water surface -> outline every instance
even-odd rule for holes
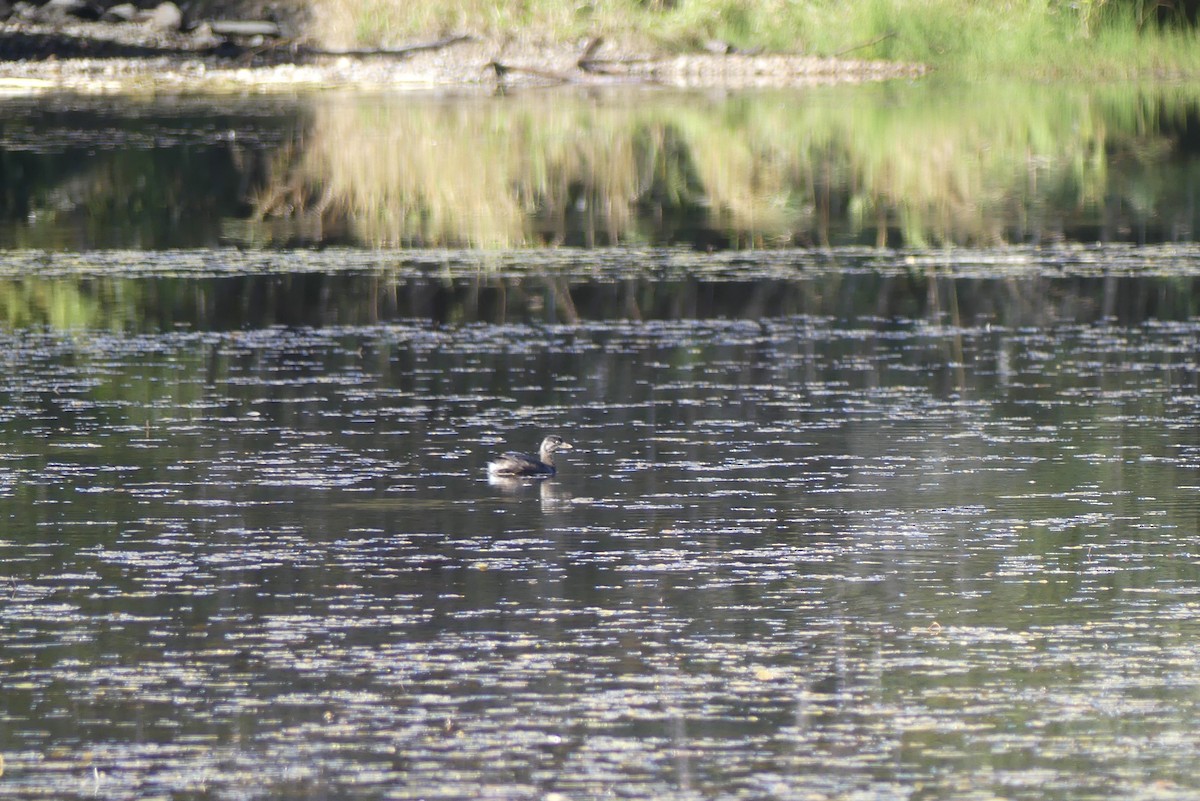
[[[1188,87],[962,84],[938,79],[857,86],[719,93],[634,90],[589,93],[533,91],[498,97],[342,94],[243,100],[46,98],[0,100],[0,246],[56,249],[326,246],[511,248],[688,245],[702,250],[848,246],[908,247],[1193,242],[1199,229],[1196,208],[1198,95]]]
[[[1173,250],[1162,275],[1132,275],[1121,249],[1090,251],[1089,268],[960,275],[913,271],[905,256],[844,270],[794,263],[789,281],[660,268],[615,252],[575,253],[557,271],[489,272],[365,254],[352,270],[335,250],[323,271],[317,255],[262,258],[247,272],[236,255],[151,254],[123,272],[43,258],[43,271],[3,279],[0,297],[18,298],[0,330],[5,366],[0,382],[0,507],[5,515],[0,798],[443,798],[1186,797],[1196,793],[1198,501],[1200,459],[1196,279]],[[532,446],[548,430],[575,442],[554,480],[491,485],[482,470],[491,453]],[[785,261],[748,257],[744,269],[769,274]]]

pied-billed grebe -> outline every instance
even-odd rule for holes
[[[537,457],[517,452],[506,452],[488,464],[488,473],[492,476],[540,476],[544,477],[554,475],[556,471],[553,455],[556,451],[573,449],[572,445],[556,435],[549,435],[542,440]]]

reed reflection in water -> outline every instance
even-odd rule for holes
[[[0,200],[0,247],[67,249],[142,247],[350,245],[477,248],[683,244],[699,249],[838,245],[903,246],[1115,241],[1193,241],[1197,230],[1197,92],[1191,87],[974,86],[927,79],[914,83],[713,94],[631,89],[590,94],[566,91],[528,92],[505,97],[458,97],[327,95],[232,103],[161,98],[97,102],[89,99],[0,100],[0,174],[16,177]]]
[[[429,99],[343,98],[313,101],[311,126],[289,158],[282,159],[256,203],[258,220],[290,215],[309,238],[343,237],[377,246],[465,246],[495,248],[536,245],[687,242],[702,247],[761,247],[852,244],[923,246],[1057,241],[1062,239],[1143,241],[1190,239],[1199,222],[1191,198],[1200,170],[1187,142],[1199,97],[1185,89],[995,86],[979,87],[923,82],[714,95],[635,91],[589,94],[548,92],[496,98]],[[250,226],[242,234],[263,243],[273,235],[271,226]]]
[[[461,273],[450,277],[442,270],[412,267],[403,274],[319,273],[149,279],[117,276],[0,278],[0,330],[47,330],[68,334],[81,332],[150,333],[177,328],[224,331],[275,326],[314,328],[420,322],[431,326],[488,325],[581,325],[614,318],[633,324],[684,319],[765,321],[802,314],[839,320],[864,311],[873,319],[947,319],[953,326],[978,316],[1009,327],[1046,326],[1060,319],[1132,321],[1149,317],[1181,321],[1200,313],[1200,278],[1186,275],[1167,276],[979,277],[960,278],[936,273],[884,275],[853,271],[843,273],[795,267],[796,278],[713,279],[679,274],[668,280],[653,277],[653,264],[639,274],[608,274],[594,262],[587,275],[577,272],[546,273],[476,272],[468,259]],[[325,251],[322,255],[338,261],[340,253]],[[89,351],[85,337],[79,341],[82,354]]]

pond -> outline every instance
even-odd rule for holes
[[[439,248],[371,250],[366,219],[345,211],[343,233],[298,250],[251,247],[301,239],[299,217],[254,220],[251,173],[266,174],[322,113],[297,121],[285,100],[251,103],[221,123],[191,100],[189,122],[148,120],[166,163],[195,158],[213,178],[213,193],[126,197],[137,215],[98,218],[80,205],[46,217],[47,189],[27,191],[32,216],[9,215],[0,262],[0,511],[0,664],[0,798],[212,799],[1015,798],[1193,797],[1200,693],[1200,474],[1200,247],[1190,242],[1183,206],[1149,206],[1140,229],[1172,235],[1123,238],[1119,201],[1075,208],[1079,219],[1106,209],[1111,242],[1085,245],[1066,236],[973,248],[879,248],[831,216],[829,248],[709,249],[688,226],[647,232],[648,210],[607,248],[538,248],[544,206],[532,203],[514,250],[421,202],[426,229],[387,228],[378,242]],[[64,141],[91,137],[88,185],[137,186],[127,159],[157,148],[114,110],[104,133],[18,138],[8,117],[0,163],[69,180]],[[505,449],[531,450],[550,431],[573,442],[549,480],[489,481],[485,463]],[[417,102],[450,117],[504,106],[501,98]],[[1157,179],[1161,198],[1186,193],[1186,176]],[[764,115],[762,97],[712,100]],[[312,154],[284,158],[290,172]]]

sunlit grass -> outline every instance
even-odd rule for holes
[[[388,46],[460,32],[495,41],[513,38],[531,45],[548,42],[573,43],[598,34],[628,46],[691,52],[711,40],[778,53],[882,59],[922,63],[963,76],[1005,74],[1032,77],[1106,79],[1200,74],[1200,39],[1193,30],[1170,26],[1162,28],[1142,17],[1152,5],[1094,0],[1072,3],[1055,0],[1012,0],[995,4],[959,0],[759,0],[597,0],[563,3],[552,0],[527,0],[517,3],[494,0],[451,0],[442,4],[405,0],[312,0],[312,37],[330,46]]]

